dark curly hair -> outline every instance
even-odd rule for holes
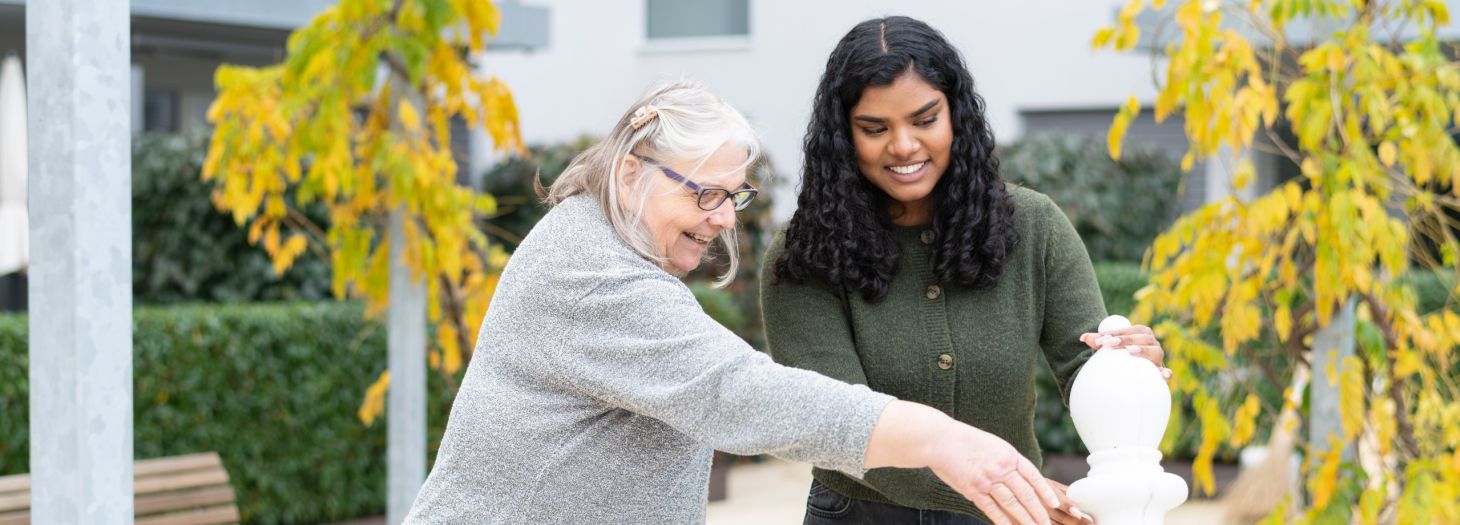
[[[900,249],[892,233],[891,198],[863,177],[856,162],[849,114],[868,86],[888,86],[905,72],[914,71],[948,98],[953,136],[949,166],[933,189],[934,273],[939,281],[986,289],[996,282],[1007,255],[1019,240],[1013,224],[1014,205],[999,174],[994,137],[984,115],[984,104],[958,51],[938,31],[920,21],[902,15],[860,22],[843,37],[831,54],[815,96],[812,115],[804,141],[804,170],[797,208],[786,233],[784,254],[774,263],[774,277],[800,283],[815,278],[860,292],[867,301],[883,300],[899,265]]]

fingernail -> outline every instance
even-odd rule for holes
[[[1070,509],[1070,513],[1077,518],[1083,520],[1089,519],[1090,518],[1077,507],[1071,505]]]
[[[1161,374],[1164,379],[1170,379],[1172,376],[1172,371],[1168,368],[1161,368]]]

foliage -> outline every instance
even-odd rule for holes
[[[353,415],[358,396],[386,361],[384,328],[363,319],[361,304],[328,302],[256,305],[198,305],[138,308],[134,316],[134,453],[140,459],[217,450],[229,473],[245,523],[312,523],[338,521],[384,513],[386,484],[386,440],[384,427],[364,428]],[[0,467],[0,476],[28,471],[28,404],[26,317],[0,314],[0,378]],[[434,374],[429,382],[428,437],[433,453],[444,430],[452,391]]]
[[[1075,226],[1094,261],[1138,261],[1155,236],[1175,218],[1179,204],[1175,198],[1151,198],[1177,195],[1181,181],[1181,173],[1176,162],[1157,149],[1148,147],[1128,149],[1120,159],[1110,159],[1102,140],[1092,137],[1047,133],[1039,133],[1026,136],[999,151],[1000,167],[1005,179],[1046,194],[1059,205]]]
[[[547,212],[548,208],[536,194],[535,185],[550,186],[565,169],[572,159],[596,142],[598,138],[586,135],[572,141],[528,147],[528,154],[524,156],[509,156],[494,166],[482,177],[481,190],[496,197],[497,209],[492,216],[478,223],[490,239],[513,251],[531,229]]]
[[[209,185],[199,180],[205,147],[202,136],[169,133],[150,133],[134,141],[132,178],[133,296],[137,304],[165,304],[183,302],[233,302],[271,300],[321,299],[329,296],[330,274],[325,259],[307,254],[296,260],[291,272],[279,276],[265,254],[248,245],[247,235],[230,220],[215,211],[209,201]],[[325,223],[324,207],[316,205],[301,211],[317,224]]]
[[[1162,12],[1163,0],[1149,6],[1170,19],[1173,33],[1154,36],[1165,52],[1155,110],[1158,121],[1180,110],[1191,145],[1184,166],[1228,148],[1237,159],[1252,148],[1257,134],[1301,168],[1303,176],[1247,203],[1233,197],[1214,202],[1184,217],[1156,239],[1146,260],[1151,282],[1140,294],[1134,317],[1156,324],[1175,375],[1177,396],[1192,398],[1204,436],[1196,471],[1198,487],[1211,491],[1210,457],[1220,444],[1243,445],[1254,418],[1276,414],[1277,405],[1242,411],[1256,383],[1237,376],[1257,368],[1277,387],[1310,357],[1313,332],[1327,324],[1335,309],[1352,299],[1358,303],[1358,353],[1333,370],[1313,370],[1313,378],[1338,383],[1342,434],[1327,453],[1310,447],[1306,470],[1309,507],[1294,517],[1275,509],[1273,520],[1305,523],[1460,522],[1460,409],[1454,354],[1460,339],[1460,318],[1451,307],[1422,313],[1409,279],[1411,255],[1440,275],[1451,299],[1460,247],[1453,227],[1460,154],[1452,135],[1460,102],[1460,70],[1434,34],[1450,18],[1443,2],[1431,0],[1356,1],[1314,0],[1183,1]],[[1096,34],[1093,46],[1130,49],[1140,37],[1134,17],[1147,8],[1146,0],[1131,0],[1121,11],[1118,24]],[[1118,158],[1124,130],[1139,109],[1133,98],[1111,126],[1109,147]],[[1289,38],[1288,27],[1336,27],[1307,41]],[[1233,184],[1240,188],[1253,179],[1252,163],[1238,160]],[[1406,250],[1414,239],[1426,239],[1440,256],[1436,258]],[[1297,141],[1289,145],[1276,130],[1289,125]],[[1344,449],[1356,451],[1355,462],[1338,460]]]
[[[277,270],[283,272],[311,245],[326,252],[331,262],[333,296],[363,298],[368,316],[379,315],[388,304],[393,242],[400,244],[405,266],[426,287],[428,316],[436,335],[429,362],[448,380],[466,363],[505,255],[474,227],[475,217],[495,211],[495,200],[455,183],[457,168],[449,147],[450,119],[461,118],[472,126],[484,126],[499,149],[521,150],[515,105],[506,86],[495,78],[481,79],[474,75],[466,55],[483,51],[485,35],[496,33],[501,16],[491,2],[466,0],[342,0],[288,37],[286,62],[263,68],[223,66],[215,74],[219,94],[207,116],[216,125],[202,177],[215,183],[212,202],[249,231],[249,242],[261,242]],[[328,210],[329,229],[320,228],[292,206],[289,197],[302,207],[321,202]],[[401,239],[391,239],[389,224],[392,213],[401,214]],[[364,407],[384,407],[377,399],[365,399]],[[361,418],[370,421],[373,411],[364,411]]]

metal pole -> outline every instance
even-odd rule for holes
[[[402,523],[424,482],[426,471],[426,323],[426,307],[427,293],[425,285],[413,276],[404,259],[404,225],[408,218],[403,208],[398,208],[390,214],[390,272],[388,316],[388,368],[391,374],[386,407],[388,463],[387,521],[392,525]],[[412,89],[405,81],[392,76],[393,96],[398,101],[410,96]],[[419,100],[415,107],[423,107]]]
[[[1310,442],[1316,451],[1326,451],[1330,449],[1330,436],[1343,438],[1339,405],[1340,397],[1338,384],[1329,380],[1329,369],[1339,367],[1344,359],[1355,354],[1355,301],[1351,299],[1334,312],[1328,323],[1315,332],[1313,342],[1311,391],[1309,400]],[[1352,458],[1352,447],[1344,447],[1342,458],[1347,460]]]
[[[133,520],[133,454],[131,240],[130,20],[128,0],[50,0],[26,2],[29,131],[28,202],[31,246],[29,332],[30,438],[33,523],[131,524]]]

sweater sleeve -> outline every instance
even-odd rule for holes
[[[1082,333],[1095,331],[1099,323],[1107,314],[1099,286],[1087,250],[1070,221],[1056,205],[1046,197],[1040,195],[1039,210],[1044,238],[1043,251],[1043,314],[1040,343],[1061,393],[1064,402],[1068,407],[1071,387],[1077,374],[1092,354],[1092,350],[1078,339]]]
[[[777,281],[774,275],[775,262],[783,254],[784,236],[784,231],[775,238],[764,259],[761,282],[761,308],[769,353],[775,361],[787,366],[815,371],[843,382],[866,385],[867,378],[856,350],[852,327],[840,295],[829,285],[823,282],[793,283]]]
[[[574,329],[559,335],[564,344],[551,350],[557,380],[615,407],[654,418],[714,448],[740,454],[770,454],[861,477],[871,431],[890,397],[810,372],[779,366],[704,313],[690,292],[678,279],[648,264],[600,264],[563,272],[560,290],[581,293],[566,314]]]

